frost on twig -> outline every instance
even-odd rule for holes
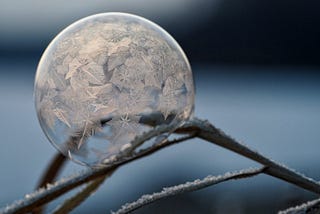
[[[55,199],[61,195],[83,184],[94,180],[107,174],[116,168],[127,163],[151,154],[175,143],[183,141],[194,137],[198,137],[209,142],[225,148],[238,154],[253,160],[261,164],[266,167],[263,172],[264,173],[283,180],[315,193],[320,194],[320,184],[312,179],[305,176],[289,168],[270,159],[227,135],[215,127],[207,121],[193,118],[177,128],[174,132],[180,134],[186,135],[187,136],[173,141],[164,140],[159,142],[157,144],[137,152],[129,152],[125,158],[117,159],[97,169],[88,170],[79,174],[75,174],[68,178],[57,181],[54,185],[49,188],[39,190],[29,195],[25,199],[15,202],[0,210],[0,213],[24,213],[29,212]],[[170,133],[172,127],[163,126],[164,130],[160,130],[149,133],[145,133],[146,136],[142,136],[136,139],[135,145],[139,146],[143,139],[150,139],[166,132]]]
[[[131,203],[124,204],[118,211],[111,213],[116,214],[122,214],[129,213],[148,204],[152,203],[158,200],[179,194],[198,190],[226,181],[233,179],[237,179],[251,177],[256,175],[262,173],[265,167],[260,168],[252,168],[230,173],[229,171],[223,175],[214,176],[210,175],[201,180],[198,179],[192,182],[189,182],[182,184],[170,187],[163,188],[163,190],[159,192],[151,194],[143,195],[137,200]]]
[[[45,188],[48,184],[53,183],[59,174],[62,170],[64,166],[67,162],[67,158],[59,152],[60,153],[57,153],[48,165],[47,169],[44,172],[40,179],[36,189],[43,188]],[[45,208],[45,206],[41,206],[43,207],[38,207],[37,209],[33,210],[33,214],[41,214]]]
[[[103,167],[91,170],[86,170],[62,179],[44,188],[39,189],[31,194],[27,194],[25,198],[14,202],[0,210],[0,214],[17,213],[24,213],[29,212],[36,208],[41,206],[51,201],[65,193],[83,184],[105,175],[109,173],[118,167],[127,163],[149,155],[162,149],[175,144],[195,137],[194,133],[186,136],[169,141],[170,140],[165,141],[160,144],[156,144],[150,147],[133,154],[133,155],[124,159],[121,159],[111,163]]]
[[[134,140],[129,143],[125,144],[121,149],[119,153],[119,154],[116,155],[104,160],[103,161],[101,165],[103,168],[103,165],[107,165],[117,160],[121,159],[126,158],[132,154],[137,148],[144,143],[149,140],[156,137],[155,142],[154,140],[154,145],[158,145],[167,140],[168,134],[170,134],[179,127],[180,123],[171,123],[173,124],[163,125],[159,125],[148,131],[139,136],[136,136]],[[194,137],[193,133],[190,133],[190,134]]]
[[[292,169],[269,158],[241,143],[226,134],[222,131],[218,129],[208,122],[196,118],[189,121],[190,126],[197,130],[197,137],[201,138],[207,141],[225,148],[230,150],[243,156],[253,160],[265,166],[268,166],[264,173],[296,185],[302,188],[318,194],[320,194],[320,184],[314,180]]]
[[[99,178],[98,178],[85,186],[84,188],[73,196],[64,201],[64,202],[57,207],[56,208],[52,213],[53,214],[61,214],[68,213],[74,209],[78,206],[84,201],[99,188],[106,178],[112,174],[112,171],[111,173]]]
[[[292,207],[282,211],[279,211],[278,214],[319,214],[320,212],[320,199],[317,199],[310,201],[295,207]]]

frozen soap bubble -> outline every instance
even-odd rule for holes
[[[35,82],[35,96],[36,108],[41,127],[52,144],[61,152],[77,162],[91,166],[96,166],[102,163],[106,159],[115,155],[125,148],[130,147],[130,142],[136,137],[158,125],[183,121],[187,119],[193,114],[194,102],[194,89],[192,73],[188,60],[177,42],[165,31],[157,25],[143,18],[133,15],[121,13],[105,13],[87,17],[76,22],[65,29],[52,41],[45,51],[38,66]]]

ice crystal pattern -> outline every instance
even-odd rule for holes
[[[35,99],[37,112],[41,126],[52,144],[61,152],[77,162],[92,166],[98,165],[108,158],[118,153],[122,146],[130,142],[138,135],[158,125],[186,120],[192,115],[194,103],[194,88],[191,68],[182,50],[172,37],[157,25],[143,18],[134,15],[119,13],[106,13],[87,17],[76,22],[65,29],[52,41],[44,53],[38,66],[35,84]]]

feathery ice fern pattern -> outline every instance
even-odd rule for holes
[[[189,118],[193,111],[194,99],[194,89],[191,69],[187,59],[179,46],[172,37],[158,26],[142,18],[132,15],[117,13],[110,13],[92,16],[81,20],[68,27],[54,39],[45,52],[40,62],[37,72],[35,89],[36,105],[40,122],[46,134],[50,140],[61,152],[82,163],[93,165],[99,164],[103,160],[118,152],[123,144],[131,141],[137,136],[159,124],[181,121]]]

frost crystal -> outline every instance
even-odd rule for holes
[[[156,126],[186,120],[192,115],[194,102],[194,89],[191,69],[187,59],[179,46],[170,35],[154,23],[137,16],[120,13],[106,13],[88,17],[74,23],[59,34],[50,44],[43,55],[39,64],[36,77],[35,88],[36,108],[41,126],[51,142],[64,154],[69,156],[77,162],[92,166],[97,165],[131,146],[129,143],[138,136]]]

